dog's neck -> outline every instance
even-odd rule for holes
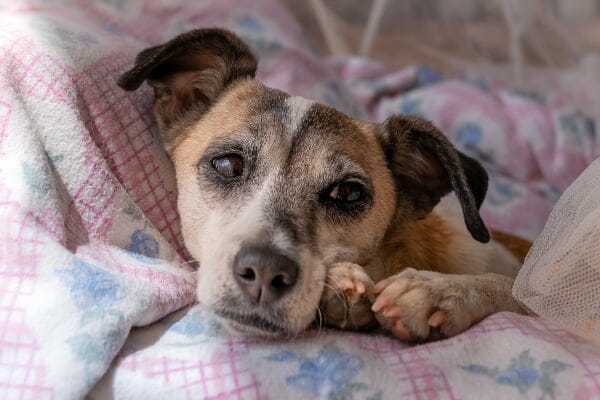
[[[444,272],[448,265],[448,255],[445,249],[452,249],[451,243],[455,238],[455,230],[437,212],[433,212],[423,219],[395,224],[389,230],[382,245],[382,261],[385,267],[386,277],[397,273],[405,268],[415,266],[434,271]]]
[[[519,238],[505,233],[493,231],[491,233],[495,241],[486,244],[480,243],[472,239],[463,222],[460,214],[454,213],[454,217],[443,208],[435,210],[423,219],[401,223],[393,224],[386,235],[381,247],[381,258],[379,262],[383,264],[384,275],[389,276],[398,273],[406,268],[416,268],[451,274],[462,273],[474,273],[473,265],[486,265],[487,272],[495,272],[513,276],[525,257],[531,245],[528,241]],[[510,258],[510,253],[514,258],[514,270],[497,270],[495,257]]]

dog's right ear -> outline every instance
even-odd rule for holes
[[[430,122],[416,117],[400,116],[392,116],[384,124],[381,138],[391,171],[395,179],[399,196],[405,201],[405,208],[410,209],[413,217],[422,218],[431,212],[443,196],[453,190],[456,194],[462,208],[466,226],[473,238],[484,243],[490,241],[490,235],[479,213],[479,209],[485,197],[488,183],[488,176],[484,168],[475,160],[458,151],[446,137]]]
[[[258,63],[246,44],[233,33],[220,29],[201,29],[184,33],[161,45],[146,49],[137,55],[134,67],[120,77],[118,85],[129,92],[136,89],[146,80],[154,89],[154,109],[167,151],[172,146],[174,137],[170,137],[169,127],[179,118],[192,110],[201,113],[205,112],[228,85],[241,78],[253,77]]]

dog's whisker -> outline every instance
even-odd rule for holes
[[[317,316],[316,320],[317,324],[317,327],[320,329],[322,325],[323,321],[322,313],[319,305],[317,305],[316,312]]]
[[[344,318],[346,321],[350,317],[351,313],[350,307],[349,307],[345,297],[342,290],[326,282],[325,281],[324,286],[332,291],[333,295],[341,302],[344,308]]]
[[[340,302],[344,305],[345,315],[345,317],[347,317],[349,313],[349,309],[346,303],[345,298],[343,294],[343,291],[338,288],[336,288],[329,284],[325,283],[325,286],[329,288]]]
[[[335,294],[337,295],[341,295],[343,292],[341,289],[334,286],[330,284],[326,283],[324,283],[324,286],[329,289]]]
[[[319,305],[317,305],[318,323],[319,328],[321,328],[323,323],[323,317],[322,312]]]
[[[323,330],[324,326],[324,322],[323,313],[321,310],[319,304],[317,307],[317,311],[319,318],[319,320],[316,337],[320,336]]]
[[[183,267],[190,264],[197,263],[199,262],[195,259],[192,259],[181,263],[177,266],[182,267]]]

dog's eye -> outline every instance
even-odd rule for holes
[[[364,191],[363,187],[360,183],[353,181],[344,181],[333,186],[330,190],[328,194],[329,198],[335,201],[340,202],[351,203],[359,201],[363,198]]]
[[[233,178],[238,177],[242,175],[244,170],[244,162],[242,158],[238,155],[233,154],[229,154],[224,156],[213,159],[211,163],[214,170],[221,175],[228,178]]]

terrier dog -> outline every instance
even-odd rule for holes
[[[487,174],[479,163],[458,151],[432,123],[414,117],[392,116],[383,125],[356,120],[331,107],[264,86],[253,78],[258,64],[247,45],[231,32],[219,29],[200,29],[183,34],[166,43],[144,50],[137,56],[134,67],[122,75],[118,85],[127,90],[135,90],[145,81],[155,89],[153,107],[162,140],[176,171],[178,203],[185,243],[192,256],[199,261],[197,298],[234,332],[263,337],[276,337],[299,334],[317,320],[342,329],[366,329],[381,325],[400,339],[422,341],[454,336],[492,313],[502,311],[524,312],[511,295],[513,280],[530,243],[506,234],[488,232],[478,212],[487,190]],[[447,198],[452,190],[457,197]]]

